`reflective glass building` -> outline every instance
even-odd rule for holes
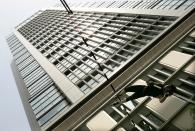
[[[195,21],[195,0],[130,0],[126,1],[97,1],[68,3],[74,14],[68,14],[62,5],[60,5],[39,11],[17,26],[14,31],[7,39],[9,45],[13,55],[14,60],[11,64],[21,98],[30,124],[33,131],[65,131],[69,130],[82,131],[105,131],[109,130],[116,131],[155,131],[160,130],[173,131],[180,131],[193,128],[193,116],[190,112],[195,108],[195,56],[195,31],[194,27]],[[162,104],[155,98],[146,97],[124,103],[123,105],[112,106],[111,103],[116,100],[116,95],[123,89],[128,86],[138,84],[145,84],[149,79],[164,84],[174,84],[177,88],[177,92]],[[87,45],[83,42],[83,37],[86,41]],[[126,96],[131,95],[127,93]],[[100,64],[101,68],[97,65]]]

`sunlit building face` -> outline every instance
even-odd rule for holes
[[[167,0],[159,1],[155,0],[149,1],[145,0],[141,1],[130,0],[128,1],[84,2],[68,3],[73,13],[69,13],[61,6],[54,7],[39,11],[31,17],[16,27],[13,34],[9,36],[7,40],[14,58],[12,65],[13,71],[17,81],[19,90],[32,130],[52,130],[57,131],[68,130],[83,131],[90,130],[94,131],[101,130],[120,130],[124,131],[135,130],[179,130],[192,128],[192,118],[189,114],[189,108],[194,107],[194,89],[195,85],[194,80],[194,56],[195,50],[194,22],[193,9],[195,5],[195,1],[171,1]],[[145,85],[150,80],[164,84],[172,84],[176,86],[177,92],[162,104],[156,98],[146,97],[140,98],[136,100],[126,102],[121,105],[114,106],[110,104],[119,99],[117,96],[126,86],[137,85]],[[122,97],[128,97],[132,93],[125,93]],[[183,119],[187,119],[188,123],[184,123]]]

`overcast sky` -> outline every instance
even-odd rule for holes
[[[11,33],[13,28],[28,17],[30,16],[37,11],[42,8],[51,6],[60,0],[0,0],[0,83],[1,81],[0,90],[0,131],[30,131],[30,128],[22,105],[21,102],[12,74],[10,67],[10,63],[12,58],[9,49],[5,40],[5,37]]]

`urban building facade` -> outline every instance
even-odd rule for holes
[[[195,50],[195,32],[194,28],[195,14],[194,10],[195,2],[192,0],[130,0],[126,1],[79,2],[68,3],[74,14],[69,14],[60,5],[39,11],[16,27],[14,33],[9,36],[7,40],[13,55],[14,59],[12,66],[13,71],[21,98],[30,124],[33,131],[48,130],[60,131],[71,130],[85,131],[90,130],[96,131],[103,130],[140,130],[138,131],[146,130],[150,131],[161,130],[185,130],[193,128],[193,115],[190,115],[190,110],[194,108],[195,68],[194,56]],[[116,100],[117,94],[127,86],[135,84],[146,84],[149,79],[164,84],[174,84],[177,88],[177,93],[161,104],[154,98],[146,97],[116,106],[112,106],[111,103]]]

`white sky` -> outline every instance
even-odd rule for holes
[[[0,131],[30,131],[30,129],[20,98],[12,74],[10,67],[10,63],[12,58],[9,49],[5,40],[5,37],[11,33],[13,28],[27,18],[36,12],[40,9],[54,5],[60,1],[61,0],[0,0],[0,83],[1,81],[0,90]]]

